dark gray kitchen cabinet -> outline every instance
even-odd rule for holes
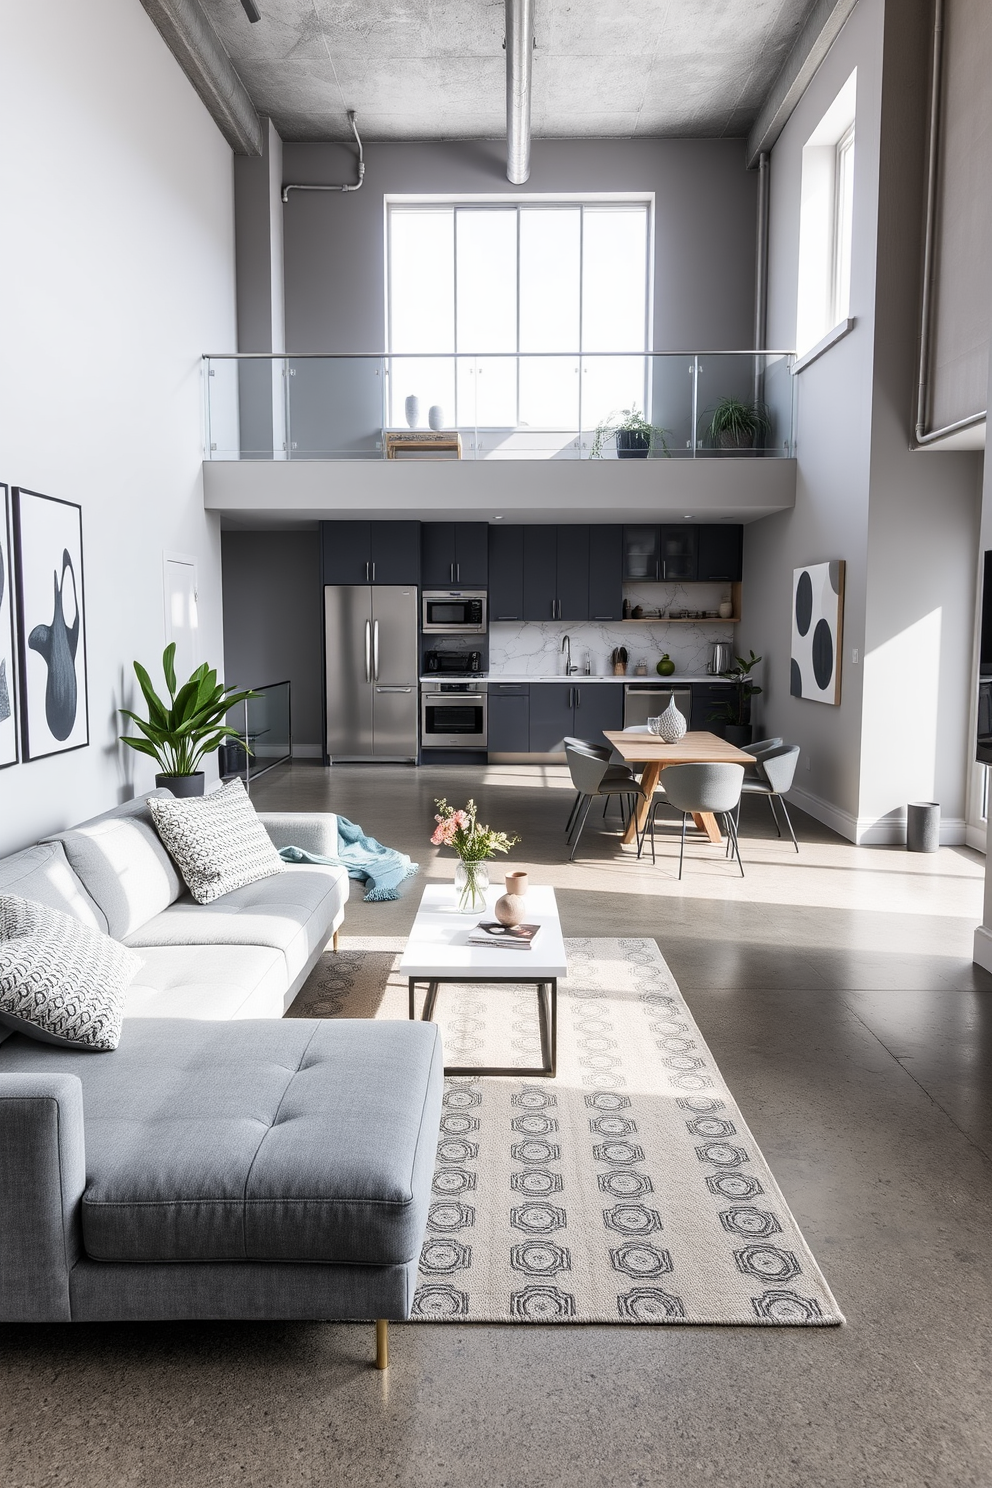
[[[593,682],[578,677],[569,682],[543,682],[530,684],[530,751],[536,753],[547,753],[561,750],[565,736],[573,736],[599,744],[606,743],[602,736],[605,729],[618,729],[622,727],[623,685]]]
[[[736,582],[742,579],[743,537],[743,528],[742,524],[726,523],[701,525],[698,530],[697,577],[700,582]]]
[[[518,621],[524,619],[523,573],[523,540],[524,528],[520,525],[493,525],[489,530],[488,560],[489,572],[489,621]]]
[[[707,731],[722,737],[727,720],[724,718],[714,719],[713,714],[721,711],[728,703],[732,703],[735,697],[735,689],[731,683],[718,684],[694,683],[691,686],[691,713],[688,727],[695,731]]]
[[[589,565],[588,620],[620,620],[622,616],[622,559],[622,527],[618,525],[597,525],[589,528]]]
[[[490,754],[527,753],[530,747],[530,687],[526,684],[508,684],[490,683],[488,689],[488,750]]]
[[[589,562],[590,528],[585,525],[535,525],[523,527],[523,619],[528,620],[547,620],[580,621],[589,618]]]
[[[486,588],[488,583],[488,524],[483,522],[463,523],[428,523],[421,524],[421,583],[426,588]]]
[[[698,566],[698,538],[699,528],[693,524],[665,525],[660,527],[660,577],[662,582],[693,582],[697,580]]]
[[[321,523],[322,584],[379,584],[420,584],[420,524],[415,521],[333,521]]]

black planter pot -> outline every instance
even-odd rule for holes
[[[203,771],[188,775],[157,774],[155,778],[156,787],[169,790],[174,796],[183,798],[203,796],[204,792],[204,776]]]
[[[650,448],[650,435],[633,430],[619,430],[616,434],[617,458],[646,458]]]
[[[722,734],[726,741],[739,748],[743,748],[752,742],[753,729],[751,725],[739,725],[725,724],[722,730]]]

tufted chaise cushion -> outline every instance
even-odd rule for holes
[[[415,1259],[423,1232],[436,1147],[442,1086],[440,1041],[436,1024],[358,1020],[249,1020],[215,1023],[174,1018],[129,1021],[117,1052],[103,1055],[43,1047],[16,1035],[0,1047],[0,1074],[50,1071],[77,1075],[83,1084],[87,1180],[82,1202],[82,1246],[92,1260],[115,1262],[265,1261],[397,1265]]]

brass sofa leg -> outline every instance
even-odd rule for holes
[[[333,931],[332,943],[332,948],[335,953],[339,950],[339,931],[337,930]]]
[[[385,1370],[388,1366],[388,1320],[378,1319],[376,1323],[376,1369]]]

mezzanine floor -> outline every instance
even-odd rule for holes
[[[849,1321],[843,1330],[680,1329],[582,1327],[394,1326],[391,1369],[382,1377],[370,1369],[371,1328],[351,1326],[218,1324],[3,1328],[0,1340],[4,1424],[0,1476],[6,1488],[192,1488],[401,1485],[405,1488],[692,1488],[701,1483],[737,1488],[988,1487],[992,1466],[992,979],[971,965],[969,944],[980,913],[983,860],[964,848],[920,858],[895,849],[858,849],[796,812],[802,855],[775,837],[763,802],[746,803],[743,823],[744,881],[714,848],[695,842],[680,886],[669,846],[656,867],[637,865],[593,815],[576,864],[565,864],[561,830],[571,797],[563,772],[523,768],[320,767],[298,764],[263,777],[253,791],[259,809],[337,809],[419,860],[424,872],[398,903],[365,905],[355,884],[343,936],[403,936],[412,920],[424,876],[448,878],[452,868],[428,845],[434,796],[479,800],[482,819],[523,836],[513,860],[556,887],[566,935],[655,935]]]

